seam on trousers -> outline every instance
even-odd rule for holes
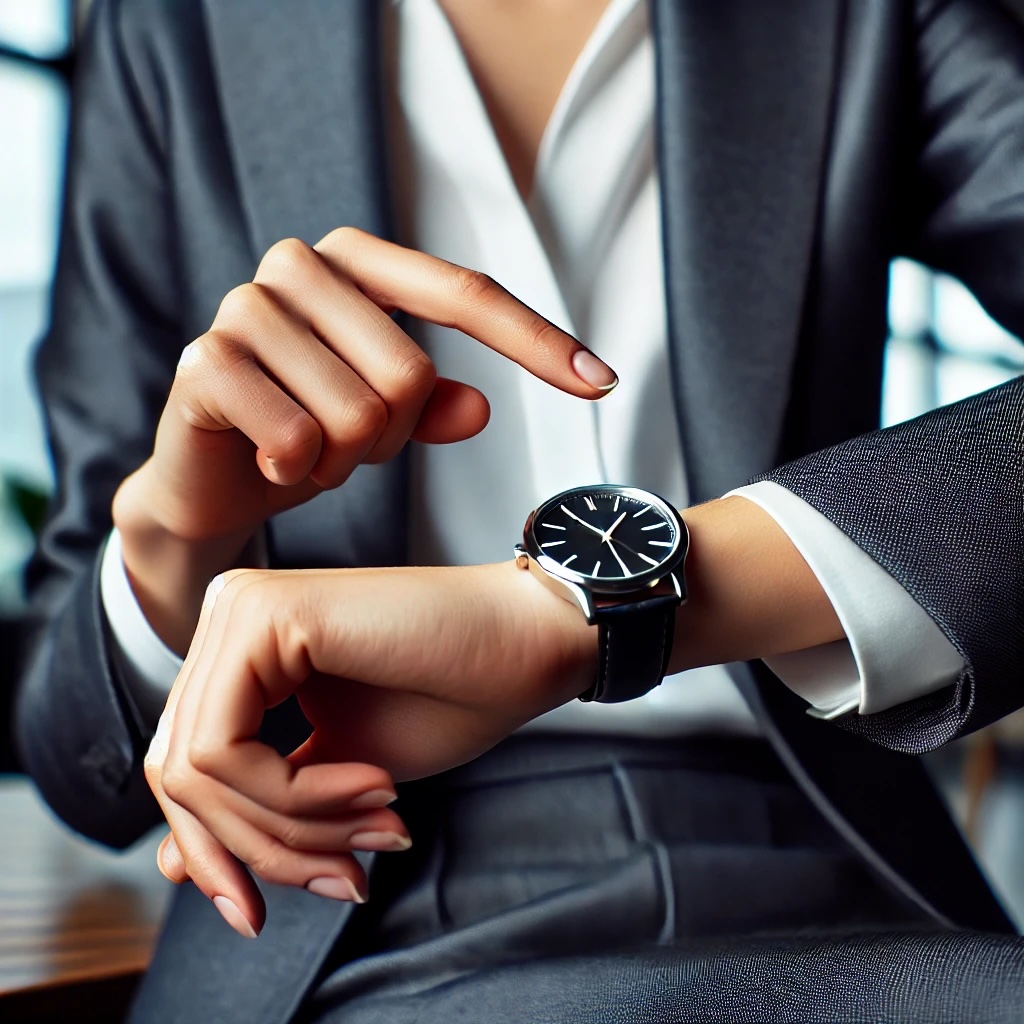
[[[669,944],[675,937],[676,893],[667,851],[663,843],[651,837],[646,827],[638,796],[628,772],[617,758],[612,764],[612,773],[624,806],[634,841],[647,847],[653,856],[664,908],[664,917],[657,941],[659,945]]]

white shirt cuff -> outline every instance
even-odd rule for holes
[[[812,705],[808,713],[820,718],[833,718],[854,711],[868,715],[929,694],[955,682],[964,667],[962,658],[936,624],[908,593],[878,564],[823,515],[786,488],[767,480],[729,492],[755,502],[771,516],[789,537],[816,576],[834,608],[847,638],[801,651],[763,659],[770,669],[788,686]]]
[[[158,716],[184,661],[165,645],[153,630],[139,606],[124,568],[120,535],[115,527],[108,538],[102,557],[100,577],[101,599],[115,648],[109,652],[124,684],[145,716],[152,719],[154,710]]]

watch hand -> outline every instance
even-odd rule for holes
[[[604,533],[601,529],[590,524],[569,510],[565,505],[561,505],[560,507],[563,512],[579,523],[592,531],[598,533],[604,540]]]
[[[607,530],[602,533],[602,540],[606,541],[610,539],[613,532],[628,514],[627,512],[623,512]]]
[[[609,537],[605,536],[604,539],[608,545],[626,577],[632,574],[621,558],[617,551],[613,542]]]

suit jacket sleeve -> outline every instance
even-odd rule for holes
[[[890,574],[932,618],[963,658],[965,664],[957,683],[935,693],[872,715],[851,715],[834,721],[880,744],[909,753],[921,753],[985,725],[1024,705],[1024,456],[1024,377],[898,426],[869,434],[805,457],[762,476],[792,490],[839,527]]]
[[[873,715],[848,715],[837,723],[878,743],[905,752],[920,753],[995,721],[1024,703],[1024,445],[1024,378],[915,420],[806,457],[763,476],[787,487],[829,518],[894,577],[929,614],[966,661],[958,682],[936,693]],[[916,105],[907,180],[899,183],[908,199],[896,239],[901,252],[964,280],[992,315],[1017,336],[1024,338],[1024,51],[1024,29],[1005,11],[985,0],[917,0]]]
[[[111,526],[110,503],[118,484],[148,456],[156,422],[183,343],[174,317],[177,305],[170,189],[163,175],[160,88],[119,2],[101,0],[96,5],[76,73],[64,216],[50,328],[37,357],[37,372],[56,472],[56,492],[28,578],[33,643],[17,700],[16,725],[23,761],[53,809],[75,829],[108,844],[125,847],[159,819],[158,809],[143,780],[140,765],[148,737],[108,659],[99,589],[99,552]]]

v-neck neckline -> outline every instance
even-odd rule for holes
[[[610,0],[576,57],[564,81],[549,115],[534,157],[529,190],[525,195],[518,189],[509,161],[458,36],[439,0],[420,0],[434,8],[462,72],[470,85],[473,96],[486,124],[496,150],[500,155],[504,171],[516,195],[532,219],[543,188],[544,172],[549,167],[556,148],[575,108],[585,97],[584,91],[588,78],[595,69],[609,42],[619,30],[623,22],[642,0]]]

